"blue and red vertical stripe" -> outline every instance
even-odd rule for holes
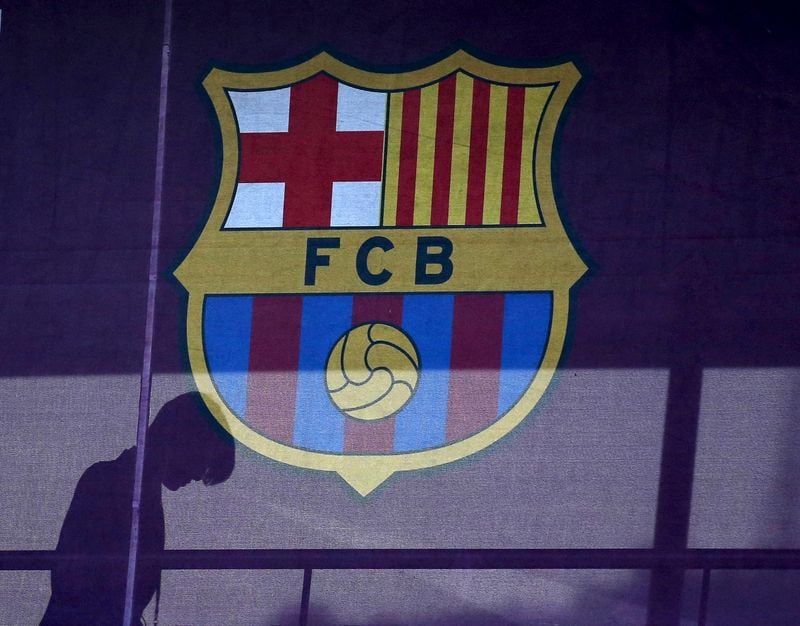
[[[208,369],[219,394],[233,412],[255,430],[274,441],[319,452],[355,454],[408,452],[438,447],[465,438],[487,427],[508,411],[528,387],[542,360],[548,339],[552,313],[552,295],[549,291],[506,294],[413,294],[281,296],[207,295],[204,306],[204,343]],[[421,373],[417,390],[409,403],[395,416],[372,422],[362,422],[342,415],[330,401],[325,386],[325,367],[330,350],[339,337],[354,326],[367,322],[384,322],[399,326],[414,340],[420,355]]]

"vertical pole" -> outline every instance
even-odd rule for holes
[[[139,526],[147,426],[149,419],[152,376],[152,348],[154,333],[155,301],[158,275],[158,252],[159,248],[163,184],[165,145],[165,136],[172,16],[172,0],[165,0],[164,9],[164,23],[161,60],[161,69],[155,173],[150,251],[148,274],[148,287],[145,332],[140,388],[137,429],[137,446],[135,472],[132,500],[131,525],[123,621],[124,626],[133,626],[133,608],[139,540]]]
[[[681,268],[683,275],[676,275],[669,245],[670,217],[676,215],[675,184],[673,173],[674,134],[677,120],[676,101],[677,47],[675,39],[680,18],[679,7],[667,4],[665,17],[667,62],[665,152],[663,185],[662,266],[670,271],[671,277],[682,289],[675,292],[677,303],[669,385],[663,437],[653,547],[662,553],[679,552],[687,548],[694,473],[702,379],[702,369],[699,346],[703,343],[698,328],[704,296],[697,282],[697,268],[688,266]],[[681,600],[684,578],[684,569],[662,565],[651,572],[647,623],[651,626],[678,626],[680,622]]]
[[[702,368],[691,355],[687,355],[689,362],[678,364],[671,369],[663,438],[659,487],[654,538],[654,548],[663,553],[680,552],[686,549],[688,541],[702,378]],[[681,597],[684,579],[684,569],[663,564],[652,571],[650,585],[648,615],[648,625],[653,626],[676,626],[680,623]]]
[[[708,605],[710,589],[710,574],[712,572],[708,569],[704,569],[703,573],[701,591],[701,595],[699,605],[697,626],[705,626],[707,622]]]
[[[310,593],[312,570],[311,568],[306,568],[304,572],[299,621],[299,626],[307,626],[309,609]]]

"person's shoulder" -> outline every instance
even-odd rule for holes
[[[133,481],[135,466],[128,458],[127,450],[116,459],[96,462],[86,469],[80,478],[76,487],[76,493],[90,493],[99,491],[106,492],[110,489],[119,490]]]

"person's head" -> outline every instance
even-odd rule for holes
[[[192,391],[173,399],[162,407],[148,430],[147,439],[147,454],[154,462],[164,486],[174,491],[194,480],[202,480],[204,484],[211,485],[223,482],[231,475],[235,464],[234,443],[230,434],[219,426],[210,414],[200,394]]]

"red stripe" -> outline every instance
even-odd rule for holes
[[[396,222],[396,226],[413,226],[419,129],[420,105],[420,89],[404,92],[403,97],[399,173]]]
[[[293,184],[291,191],[301,193],[304,187],[310,184],[317,191],[324,187],[326,200],[330,203],[331,181],[354,181],[381,180],[383,131],[340,131],[308,138],[304,135],[297,136],[286,133],[244,133],[240,135],[241,161],[238,182],[284,182]],[[316,176],[310,180],[302,177],[315,172]]]
[[[398,326],[402,323],[403,295],[357,295],[353,297],[353,315],[352,320],[354,325],[370,322],[382,322]]]
[[[519,191],[522,145],[525,88],[519,87],[509,87],[507,99],[506,128],[504,154],[503,175],[500,224],[518,224]]]
[[[480,80],[473,80],[473,95],[467,192],[466,207],[466,225],[482,225],[483,217],[484,191],[485,184],[488,132],[490,91],[490,85]]]
[[[454,309],[447,425],[447,442],[462,439],[484,428],[497,419],[499,380],[499,373],[501,365],[504,296],[500,294],[459,294],[455,296]]]
[[[373,422],[366,422],[347,417],[345,425],[345,452],[356,453],[387,453],[393,450],[395,426],[395,417],[389,417]],[[383,322],[400,326],[402,319],[403,295],[360,295],[353,298],[353,326],[370,322]]]
[[[271,439],[291,445],[292,440],[295,409],[302,307],[302,296],[262,296],[254,298],[250,350],[246,416],[249,424]]]
[[[440,226],[448,224],[450,180],[451,174],[454,125],[456,82],[455,74],[443,80],[439,85],[437,113],[436,140],[433,179],[431,219],[431,225]]]

